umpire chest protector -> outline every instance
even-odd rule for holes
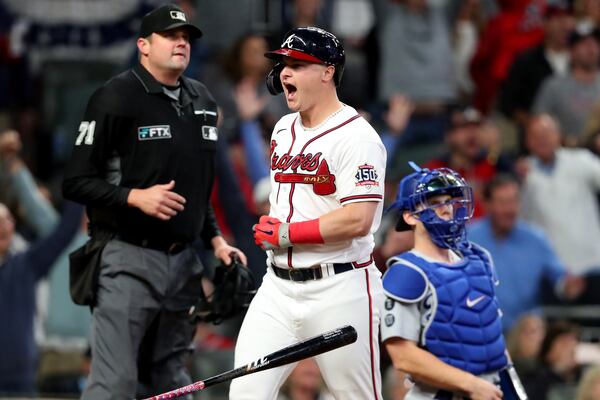
[[[486,253],[473,244],[460,250],[464,259],[454,264],[430,262],[410,252],[392,258],[389,262],[390,267],[383,278],[384,289],[387,295],[403,303],[414,303],[424,300],[424,319],[420,345],[446,363],[477,375],[500,370],[507,365],[498,301],[495,295],[492,266]]]

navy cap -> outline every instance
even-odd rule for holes
[[[173,4],[167,4],[156,9],[150,12],[143,17],[140,28],[139,37],[146,37],[154,33],[167,31],[173,29],[184,27],[189,31],[190,37],[192,39],[196,39],[202,37],[202,31],[197,27],[191,23],[187,22],[187,18],[183,10],[179,7]]]

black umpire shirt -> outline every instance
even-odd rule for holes
[[[215,175],[215,160],[217,133],[217,109],[215,101],[204,85],[192,79],[181,76],[179,102],[170,97],[160,83],[139,63],[134,68],[111,79],[90,98],[63,181],[63,192],[65,197],[87,205],[87,212],[93,227],[113,230],[123,238],[131,238],[134,243],[143,242],[167,244],[175,242],[191,242],[200,236],[207,245],[219,233],[209,200]],[[184,210],[166,222],[147,215],[138,209],[127,206],[127,197],[132,188],[145,189],[157,184],[166,184],[175,180],[174,191],[186,199]]]

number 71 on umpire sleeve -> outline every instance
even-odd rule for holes
[[[81,145],[83,141],[83,143],[87,145],[93,145],[95,127],[96,125],[96,121],[81,121],[79,128],[79,133],[76,140],[75,145]]]

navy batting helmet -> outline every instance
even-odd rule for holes
[[[340,84],[345,62],[345,53],[342,45],[335,35],[320,28],[314,27],[301,27],[290,30],[285,36],[285,38],[279,49],[265,53],[265,57],[272,59],[278,62],[267,76],[267,85],[271,94],[276,95],[283,91],[279,76],[284,66],[282,62],[285,57],[322,64],[331,65],[335,67],[334,80],[336,87]]]

